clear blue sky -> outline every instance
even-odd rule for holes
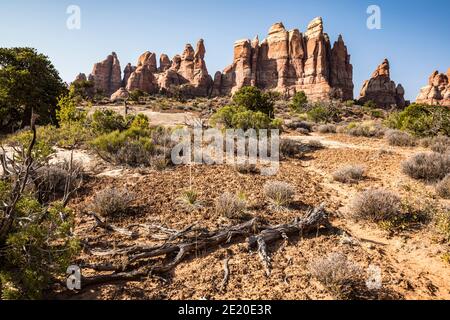
[[[102,60],[112,51],[116,51],[123,67],[129,62],[135,64],[138,56],[146,50],[171,56],[182,52],[185,43],[195,44],[199,38],[205,39],[207,65],[210,73],[221,70],[232,62],[234,41],[242,38],[265,37],[269,28],[274,22],[282,21],[288,29],[297,28],[304,32],[309,21],[318,16],[323,16],[326,30],[333,42],[341,32],[351,53],[354,68],[355,96],[359,94],[362,83],[385,57],[390,59],[393,80],[403,84],[408,98],[414,100],[422,86],[426,85],[428,77],[434,69],[445,71],[450,67],[450,0],[374,0],[370,1],[362,0],[272,0],[168,0],[130,0],[124,1],[90,0],[0,0],[0,47],[29,46],[36,48],[50,57],[65,81],[71,81],[80,72],[90,73],[94,62]],[[367,15],[366,10],[371,3],[380,6],[382,15],[382,30],[369,30],[366,26]],[[66,28],[67,7],[73,4],[81,7],[81,30],[71,31]]]

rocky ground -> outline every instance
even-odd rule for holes
[[[284,160],[276,177],[240,174],[231,166],[210,166],[176,167],[163,172],[148,170],[132,170],[108,166],[91,155],[82,158],[90,165],[91,173],[85,185],[71,205],[77,212],[77,234],[87,246],[79,259],[80,264],[93,264],[111,261],[111,257],[102,256],[101,252],[133,244],[146,245],[162,244],[144,234],[135,239],[97,228],[93,218],[83,214],[96,192],[108,186],[124,187],[136,194],[132,214],[109,222],[124,228],[138,224],[157,224],[171,229],[182,230],[192,225],[214,231],[243,221],[218,217],[214,209],[215,199],[225,192],[244,193],[248,201],[248,219],[258,216],[271,225],[291,222],[294,218],[304,216],[308,209],[325,203],[334,230],[319,230],[315,235],[291,237],[288,243],[279,242],[269,247],[273,268],[271,276],[267,277],[257,253],[248,251],[245,243],[236,243],[199,251],[185,260],[170,273],[133,282],[121,282],[92,287],[78,294],[61,293],[57,298],[82,299],[332,299],[333,295],[311,276],[308,266],[314,260],[334,252],[341,252],[362,268],[379,267],[382,272],[383,289],[373,299],[450,299],[450,267],[441,258],[448,248],[437,241],[435,233],[430,225],[422,225],[392,234],[375,225],[354,221],[348,218],[349,205],[356,194],[368,188],[379,187],[394,191],[410,202],[420,205],[430,204],[439,209],[450,207],[450,202],[437,199],[433,186],[410,179],[401,172],[401,162],[422,149],[389,147],[384,140],[352,137],[342,134],[301,136],[290,132],[290,138],[304,141],[319,140],[326,148],[308,154],[301,158]],[[291,209],[283,211],[272,210],[263,194],[263,185],[270,180],[286,181],[296,187],[295,202]],[[345,185],[334,181],[331,174],[347,164],[361,164],[367,168],[367,178],[358,184]],[[199,206],[190,208],[180,201],[181,193],[190,187],[200,193]],[[228,258],[230,275],[227,285],[223,288],[224,262]],[[84,275],[89,276],[95,273],[87,271]]]

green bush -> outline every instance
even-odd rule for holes
[[[339,122],[341,118],[341,112],[338,106],[337,106],[332,103],[327,104],[323,103],[316,103],[313,108],[308,111],[307,115],[310,120],[317,123]]]
[[[130,124],[130,119],[126,119],[121,115],[111,110],[96,110],[92,116],[91,122],[91,126],[94,132],[98,134],[110,133],[117,130],[119,131],[123,131],[129,128]]]
[[[68,95],[64,95],[66,96],[61,96],[58,100],[58,110],[56,111],[56,115],[59,125],[69,125],[75,123],[81,122],[85,122],[87,117],[87,113],[78,109],[77,105],[73,99]]]
[[[386,125],[391,128],[406,131],[414,135],[421,137],[443,135],[450,136],[450,108],[439,106],[431,106],[416,104],[412,104],[403,111],[394,113],[391,114],[386,121]]]
[[[300,91],[295,94],[290,105],[291,110],[296,113],[301,113],[306,111],[306,107],[308,103],[308,99],[304,91]]]
[[[255,112],[247,109],[241,106],[233,107],[235,106],[225,106],[218,110],[216,114],[211,118],[211,124],[214,126],[218,126],[222,127],[226,129],[242,129],[245,131],[249,129],[253,129],[257,130],[264,129],[281,129],[283,122],[279,119],[272,119],[264,113],[260,112]]]
[[[124,131],[116,131],[99,136],[90,142],[90,146],[96,151],[98,155],[106,161],[119,165],[127,165],[133,167],[146,166],[144,167],[156,166],[161,167],[162,161],[162,156],[165,159],[164,164],[169,165],[171,156],[170,151],[173,146],[168,131],[161,128],[148,128],[144,129],[146,121],[141,118],[137,118],[130,128]]]
[[[264,93],[259,89],[255,87],[248,86],[242,88],[234,94],[233,99],[233,105],[243,107],[250,111],[263,113],[271,118],[275,117],[274,116],[274,112],[275,96],[270,93]]]

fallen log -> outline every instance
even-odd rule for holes
[[[221,245],[228,244],[247,237],[249,249],[258,249],[262,261],[265,267],[267,276],[270,276],[271,264],[270,257],[268,253],[267,245],[280,240],[286,239],[290,236],[295,235],[309,234],[313,231],[317,233],[321,227],[331,227],[323,205],[319,207],[310,211],[306,216],[300,219],[295,219],[293,223],[275,226],[267,226],[260,223],[259,219],[255,218],[247,222],[218,231],[206,234],[196,239],[189,239],[184,242],[176,243],[166,243],[160,246],[147,247],[141,246],[133,246],[129,248],[107,252],[111,255],[120,255],[127,258],[128,263],[119,267],[114,267],[110,264],[106,266],[97,266],[87,265],[86,268],[93,270],[107,270],[115,273],[82,278],[82,288],[122,281],[136,281],[143,278],[155,275],[168,273],[183,261],[189,255],[204,250],[216,248]],[[148,259],[176,255],[170,262],[162,265],[152,265]]]

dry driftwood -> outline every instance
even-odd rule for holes
[[[272,243],[294,235],[305,235],[313,232],[317,233],[320,228],[330,226],[327,215],[323,206],[310,211],[304,218],[297,219],[290,224],[271,226],[261,225],[259,219],[255,218],[244,223],[215,232],[205,233],[197,237],[182,241],[178,243],[167,242],[159,246],[134,246],[122,249],[102,252],[96,255],[109,256],[122,256],[128,261],[122,266],[114,266],[110,264],[95,266],[90,265],[84,267],[96,271],[105,271],[114,272],[109,274],[83,278],[82,283],[83,288],[120,281],[135,281],[149,276],[168,273],[184,260],[189,255],[204,250],[213,249],[240,239],[248,238],[249,249],[257,249],[264,265],[267,275],[270,276],[271,264],[267,246]],[[173,255],[175,256],[170,262],[155,266],[149,259],[163,257],[169,258]],[[225,287],[229,277],[228,260],[226,260],[224,283],[221,287]]]

